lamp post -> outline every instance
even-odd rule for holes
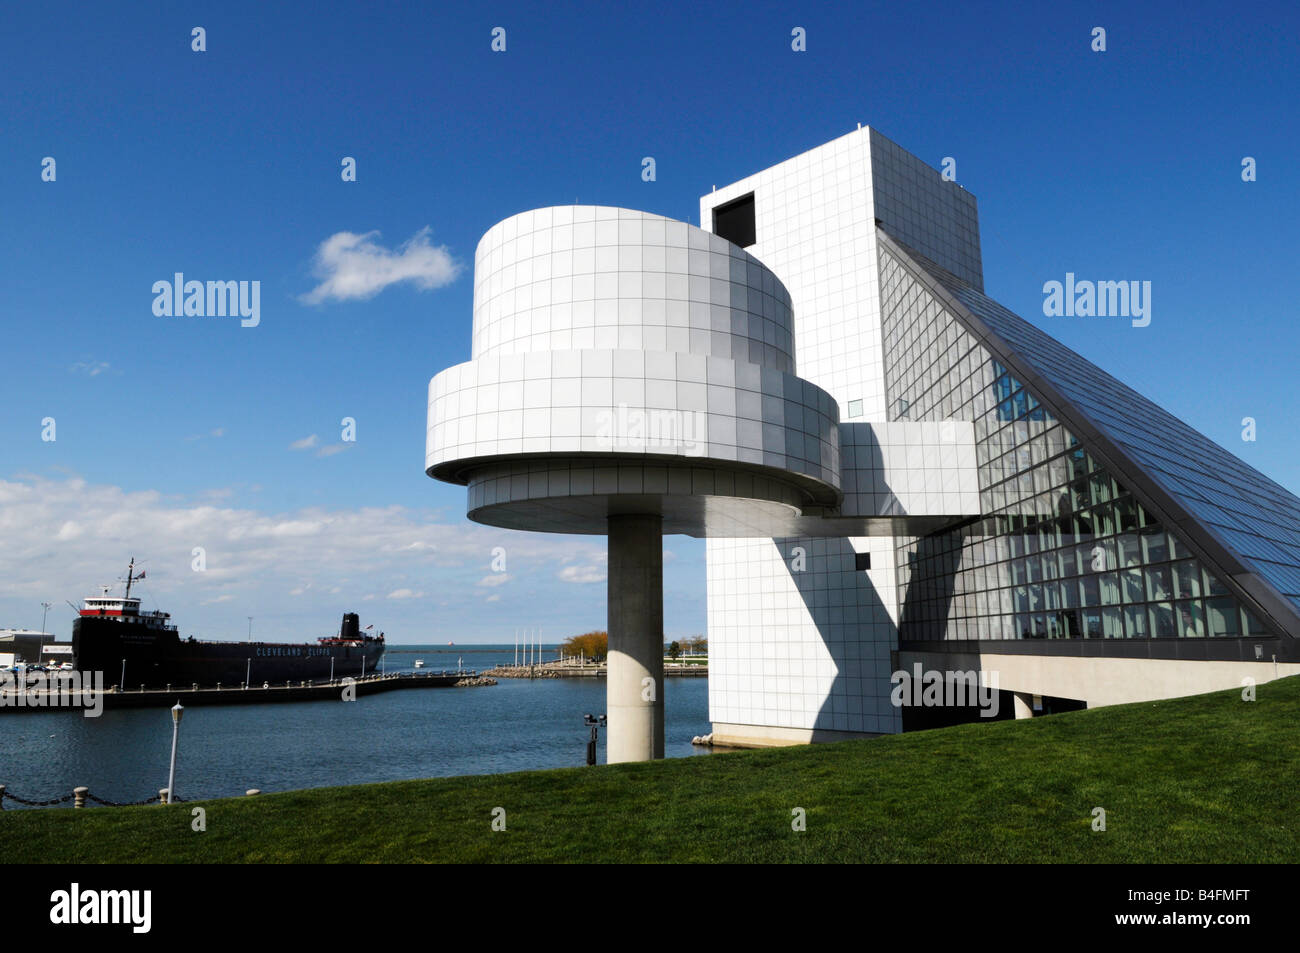
[[[247,689],[251,683],[251,657],[247,658],[245,688]]]
[[[48,610],[52,605],[47,602],[42,602],[43,610],[43,614],[40,641],[40,647],[38,651],[38,657],[37,662],[40,663],[43,652],[44,638],[46,621]]]
[[[251,635],[253,616],[247,617],[249,624],[249,629],[248,631],[249,635],[249,640],[251,643]]]
[[[173,721],[173,735],[168,786],[167,791],[167,802],[170,806],[174,801],[174,784],[179,726],[181,722],[184,710],[179,701],[170,709]]]
[[[125,657],[122,661],[120,684],[122,691],[126,691],[125,684],[125,669],[126,661]]]
[[[598,729],[607,725],[607,715],[603,714],[597,717],[590,714],[584,714],[584,724],[591,727],[590,738],[587,745],[587,765],[597,765],[596,756]]]

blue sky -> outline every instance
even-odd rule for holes
[[[4,265],[4,373],[0,378],[0,626],[39,626],[41,600],[54,602],[49,629],[67,635],[73,602],[120,573],[133,554],[151,573],[146,598],[175,613],[185,633],[238,638],[252,614],[263,637],[304,638],[327,630],[351,607],[401,640],[509,641],[517,627],[541,626],[547,640],[604,624],[603,539],[512,535],[467,523],[463,493],[423,474],[427,379],[469,357],[473,247],[495,221],[527,208],[570,203],[626,205],[697,223],[699,195],[869,123],[934,166],[954,156],[958,180],[979,198],[987,292],[1294,491],[1300,488],[1295,371],[1300,355],[1292,283],[1300,240],[1300,186],[1287,164],[1300,150],[1294,99],[1300,85],[1299,14],[1222,5],[1032,4],[933,4],[880,11],[867,4],[374,4],[135,4],[124,8],[54,4],[11,9],[0,42],[0,255]],[[460,265],[459,277],[436,289],[398,281],[369,298],[305,303],[319,245],[342,231],[394,250],[427,228],[428,252]],[[1042,317],[1042,285],[1071,271],[1081,277],[1151,280],[1153,323]],[[261,323],[154,316],[152,284],[178,271],[194,278],[261,281]],[[667,635],[704,632],[703,543],[675,536],[666,541]],[[506,545],[510,579],[487,585],[491,548]],[[191,545],[207,549],[208,572],[191,573]],[[341,157],[357,158],[357,182],[340,181]],[[1242,157],[1257,158],[1258,182],[1241,181]],[[1242,417],[1258,419],[1257,442],[1240,440]],[[507,29],[506,53],[489,50],[492,27]],[[1107,52],[1089,49],[1093,26],[1107,28]],[[792,27],[807,29],[807,52],[790,51]],[[191,51],[191,27],[207,29],[207,51]],[[656,157],[657,182],[642,182],[640,160]],[[356,443],[340,441],[341,418],[356,419]],[[56,158],[57,181],[40,180],[44,156]],[[56,419],[57,441],[40,440],[44,417]]]

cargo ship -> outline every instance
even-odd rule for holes
[[[181,638],[168,612],[141,612],[140,600],[131,596],[132,586],[146,575],[134,575],[134,559],[128,567],[125,596],[113,597],[106,586],[101,595],[86,598],[74,623],[72,639],[73,666],[81,672],[103,672],[104,683],[131,687],[161,688],[170,685],[231,686],[320,680],[370,674],[378,665],[385,648],[383,632],[374,637],[361,630],[357,613],[344,613],[338,634],[317,639],[315,643],[226,642]]]

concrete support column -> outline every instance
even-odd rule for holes
[[[1014,710],[1016,719],[1025,719],[1034,717],[1032,703],[1032,697],[1029,693],[1014,692]]]
[[[608,621],[609,649],[607,675],[607,762],[612,763],[664,758],[662,517],[657,515],[618,515],[608,517]]]

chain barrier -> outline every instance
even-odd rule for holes
[[[0,797],[9,799],[21,804],[32,807],[40,807],[56,805],[62,803],[73,800],[76,794],[70,794],[63,797],[46,800],[30,800],[24,799],[10,793],[6,789]]]
[[[2,790],[0,794],[0,801],[7,799],[28,807],[40,807],[53,806],[75,800],[76,794],[69,794],[63,797],[46,800],[28,800],[12,794],[7,790]],[[145,799],[131,802],[118,802],[96,796],[87,791],[84,799],[109,807],[140,806],[161,802],[161,796],[157,794]],[[171,799],[173,803],[182,803],[188,800],[176,794]]]
[[[143,800],[132,802],[117,802],[100,798],[88,792],[86,795],[86,799],[105,806],[115,807],[144,805],[160,801],[160,795],[155,795]],[[181,800],[178,796],[175,801]]]

